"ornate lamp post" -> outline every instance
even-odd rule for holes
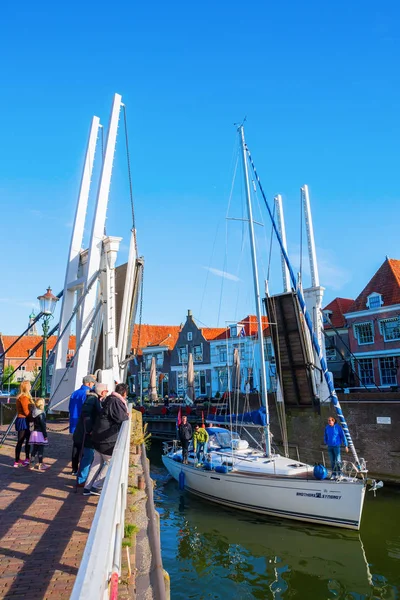
[[[47,340],[49,329],[49,322],[54,312],[58,298],[52,294],[51,288],[49,287],[44,295],[38,297],[40,306],[40,310],[43,314],[43,338],[42,355],[41,378],[40,396],[44,398],[46,395],[46,352]]]

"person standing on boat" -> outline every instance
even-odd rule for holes
[[[201,461],[204,461],[205,455],[207,451],[207,444],[209,439],[209,435],[205,428],[200,428],[198,424],[195,425],[195,430],[193,435],[193,439],[194,451],[197,456],[197,465],[201,464]]]
[[[343,430],[334,417],[330,416],[328,419],[328,423],[325,428],[324,437],[324,442],[328,447],[328,453],[330,458],[332,471],[332,477],[340,476],[341,471],[341,445],[343,444],[347,453],[348,451],[347,441],[346,439]]]
[[[188,464],[188,450],[190,441],[192,438],[192,428],[190,424],[187,419],[187,415],[183,415],[181,424],[180,424],[178,429],[179,437],[182,447],[182,461],[184,464]]]

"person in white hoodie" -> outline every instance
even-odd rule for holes
[[[31,448],[30,469],[35,468],[36,454],[38,457],[38,462],[37,469],[41,471],[47,470],[50,466],[44,464],[43,461],[44,446],[48,445],[48,441],[46,423],[45,406],[45,402],[43,398],[36,398],[38,399],[33,399],[34,405],[32,412],[32,418],[34,429],[31,433],[30,440]]]

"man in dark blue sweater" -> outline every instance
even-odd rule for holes
[[[324,442],[328,447],[328,453],[331,461],[332,473],[332,477],[340,476],[341,471],[341,445],[343,444],[347,453],[348,451],[348,445],[343,430],[340,425],[336,423],[336,419],[331,416],[328,419],[328,423],[325,428],[324,437]]]

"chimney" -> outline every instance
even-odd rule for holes
[[[188,316],[187,314],[188,318],[192,318],[192,311],[190,310],[188,310]]]

